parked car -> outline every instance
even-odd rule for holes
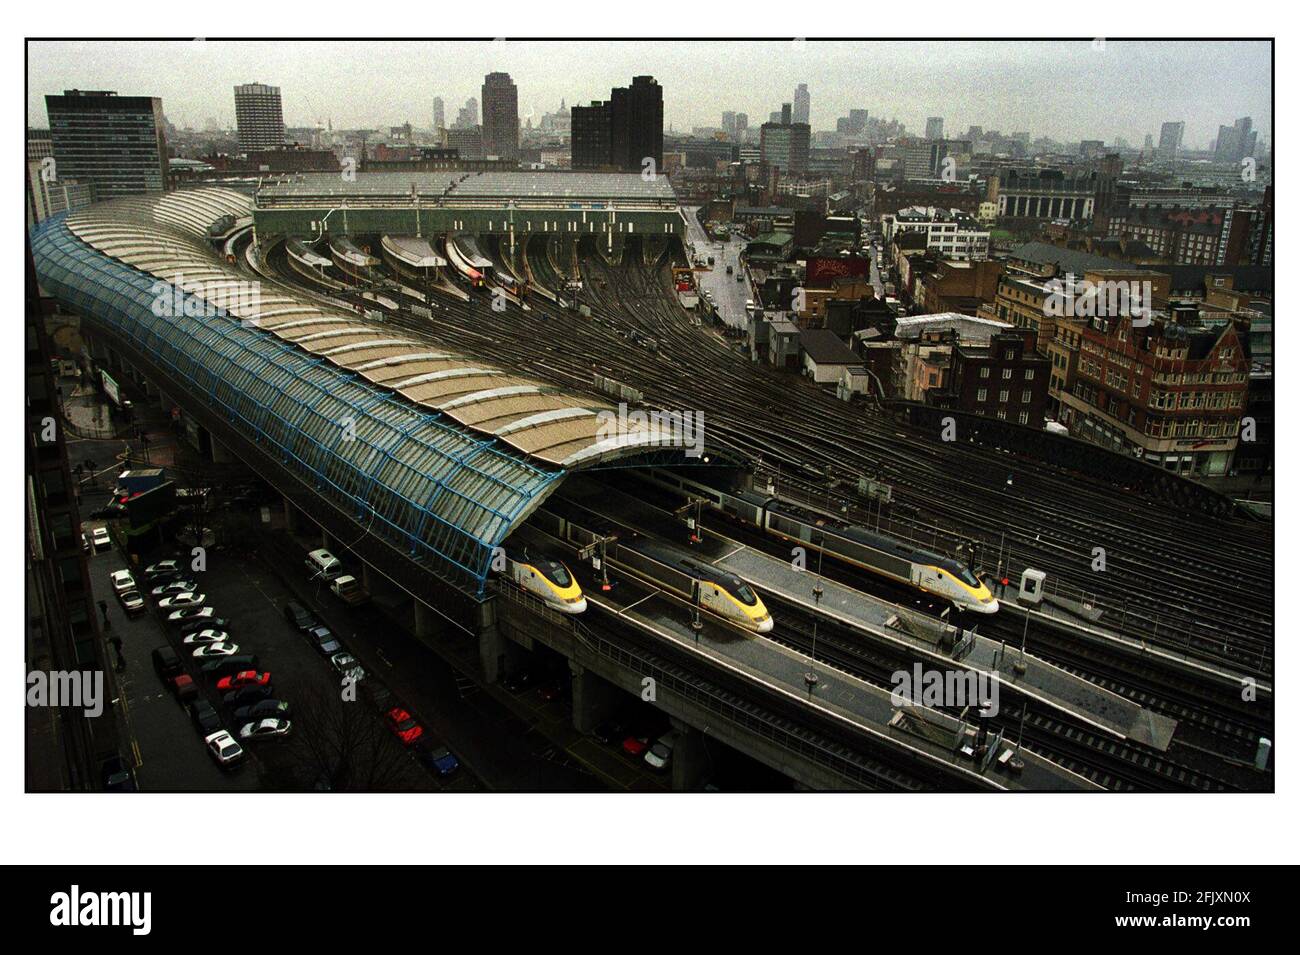
[[[288,720],[276,718],[268,718],[253,722],[249,722],[242,726],[239,732],[240,740],[256,740],[282,738],[288,735],[291,729],[291,724]]]
[[[224,677],[217,682],[216,689],[223,693],[246,686],[252,685],[271,687],[271,675],[269,671],[261,672],[254,670],[244,670],[232,675]]]
[[[162,646],[153,650],[151,655],[154,668],[160,679],[167,680],[183,671],[183,664],[181,658],[171,646]]]
[[[187,645],[193,645],[227,643],[231,637],[228,631],[208,628],[185,635],[182,642]]]
[[[155,599],[193,591],[197,590],[197,584],[194,580],[179,578],[155,587],[149,592]]]
[[[329,629],[323,626],[318,626],[308,631],[308,637],[317,651],[327,656],[331,656],[342,650],[342,646],[333,635]]]
[[[159,602],[160,609],[173,610],[188,607],[197,607],[202,605],[206,599],[206,595],[189,592],[183,592],[162,598]]]
[[[230,622],[226,618],[218,617],[200,617],[184,621],[179,628],[180,634],[187,635],[205,629],[230,630]]]
[[[416,754],[422,763],[443,777],[449,775],[459,768],[458,759],[445,746],[439,747],[432,747],[423,745],[416,748]]]
[[[198,698],[198,687],[191,676],[185,673],[181,673],[169,678],[169,684],[178,702],[184,705]]]
[[[210,607],[191,606],[173,610],[168,615],[167,619],[172,622],[186,622],[196,620],[205,620],[210,621],[215,615],[215,610]]]
[[[239,645],[221,642],[201,645],[195,648],[192,655],[197,660],[208,660],[214,658],[235,656],[239,651]]]
[[[670,733],[665,733],[644,753],[644,761],[654,769],[661,771],[667,768],[671,759],[674,741],[674,735]]]
[[[541,686],[538,691],[539,697],[546,702],[552,702],[557,700],[561,697],[563,690],[562,684],[557,681],[552,681]]]
[[[203,699],[199,699],[191,703],[189,709],[190,717],[196,728],[202,735],[206,736],[222,728],[219,714],[209,701]]]
[[[404,745],[410,746],[416,743],[424,734],[424,729],[411,715],[408,711],[401,707],[395,707],[384,714],[390,727]]]
[[[252,684],[224,693],[222,697],[222,704],[232,711],[246,705],[271,698],[271,687]]]
[[[137,589],[135,580],[130,570],[123,569],[110,573],[109,577],[115,592],[119,594],[126,591]]]
[[[234,710],[232,715],[237,725],[266,718],[289,719],[291,712],[291,708],[288,702],[272,698],[268,698],[241,706]]]
[[[597,725],[591,734],[599,742],[606,744],[617,742],[624,737],[626,728],[619,720],[607,720]]]
[[[131,764],[118,754],[104,761],[101,767],[101,781],[104,790],[119,792],[136,792],[138,788]]]
[[[330,656],[330,662],[338,674],[355,682],[365,678],[365,671],[350,653],[340,652]]]
[[[628,755],[635,757],[641,757],[649,747],[650,741],[649,736],[643,736],[629,735],[623,740],[622,747],[623,751]]]
[[[101,526],[93,529],[91,538],[95,553],[111,547],[111,539],[107,527]]]
[[[283,610],[286,620],[292,625],[301,631],[307,632],[313,628],[320,625],[316,617],[300,604],[294,601],[289,601],[284,606]]]
[[[357,578],[347,574],[336,577],[330,584],[330,590],[333,595],[349,606],[357,606],[363,604],[369,600],[370,596],[362,584]]]
[[[144,573],[147,579],[153,580],[173,575],[179,574],[181,570],[179,561],[169,559],[152,564],[146,567]]]
[[[143,597],[136,590],[132,590],[118,591],[117,596],[127,614],[132,615],[142,612],[147,608]]]
[[[305,560],[305,564],[311,581],[321,577],[329,582],[343,573],[343,566],[340,560],[329,551],[325,549],[319,549],[309,552]]]
[[[254,654],[238,654],[233,656],[209,660],[201,665],[200,672],[204,677],[214,680],[245,670],[259,668],[258,657]]]
[[[506,690],[512,693],[519,693],[530,685],[532,681],[532,676],[531,672],[526,670],[519,670],[512,674],[507,675],[503,681],[503,685]]]
[[[205,737],[205,744],[210,754],[222,768],[230,768],[239,762],[244,756],[244,751],[227,730],[220,730]]]

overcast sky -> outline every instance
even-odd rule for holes
[[[791,99],[796,83],[809,84],[813,129],[831,128],[852,107],[899,121],[921,133],[927,116],[943,116],[947,135],[960,135],[972,124],[1008,133],[1020,129],[1062,140],[1127,138],[1136,147],[1165,120],[1186,121],[1185,145],[1203,149],[1223,124],[1251,115],[1262,138],[1271,141],[1271,51],[1268,42],[1106,42],[1100,50],[1092,42],[1052,43],[995,41],[922,43],[913,41],[621,42],[496,41],[492,42],[206,42],[29,43],[28,121],[47,126],[43,95],[71,88],[115,90],[124,95],[159,95],[170,122],[199,129],[210,119],[233,125],[233,85],[255,81],[281,86],[286,125],[303,126],[330,119],[337,128],[431,125],[433,97],[445,99],[449,124],[467,97],[479,98],[483,74],[493,70],[509,71],[518,86],[521,122],[568,103],[607,98],[611,86],[626,85],[634,74],[653,74],[664,87],[666,127],[718,126],[722,110],[748,112],[752,126]]]

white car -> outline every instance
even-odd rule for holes
[[[352,655],[346,652],[339,652],[330,657],[331,664],[342,677],[352,682],[356,682],[364,678],[366,674],[364,670]]]
[[[667,767],[671,759],[674,741],[674,735],[669,732],[660,737],[654,744],[647,749],[643,758],[646,763],[656,770],[662,770]]]
[[[201,605],[206,599],[206,595],[189,592],[184,592],[159,600],[159,607],[165,609],[176,609]]]
[[[229,767],[244,757],[244,751],[227,730],[221,730],[206,736],[204,740],[210,755],[223,767]]]
[[[199,660],[225,657],[234,655],[239,652],[239,645],[231,643],[218,642],[198,646],[193,652],[193,657]]]
[[[126,591],[136,589],[136,584],[134,578],[129,570],[120,570],[110,573],[110,578],[114,591],[119,594]]]
[[[291,728],[291,721],[275,718],[266,718],[256,722],[249,722],[240,729],[239,734],[241,740],[256,740],[272,738],[279,738],[289,735]]]
[[[176,573],[180,571],[180,563],[176,560],[165,560],[145,567],[145,577],[152,578],[163,575]]]
[[[223,630],[209,629],[204,629],[188,635],[184,638],[183,643],[187,645],[215,644],[228,642],[229,638],[229,633]]]
[[[208,607],[185,607],[169,612],[167,619],[172,622],[181,622],[199,619],[206,619],[215,616],[215,612],[214,608]]]
[[[117,595],[124,608],[128,614],[132,614],[145,610],[145,601],[136,590],[126,590],[118,593]]]
[[[196,590],[196,582],[187,580],[178,580],[153,588],[151,593],[155,598],[159,598],[173,595],[181,593],[192,592]]]
[[[96,553],[100,550],[111,546],[111,539],[107,528],[103,526],[92,529],[92,542]]]

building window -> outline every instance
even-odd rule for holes
[[[1002,377],[1009,380],[1012,376],[1012,368],[1004,368],[1003,371]]]
[[[990,371],[989,367],[985,366],[980,369],[979,378],[986,379],[990,377]]]
[[[1035,372],[1033,368],[1029,368],[1024,370],[1024,378],[1026,381],[1033,380]],[[1057,356],[1054,355],[1054,361]]]
[[[987,389],[983,388],[977,389],[976,399],[978,403],[984,403],[987,399]]]
[[[1032,399],[1032,390],[1027,389],[1022,392],[1022,403],[1030,403]]]
[[[1022,425],[1027,425],[1029,420],[1029,411],[1022,411],[1018,417],[1019,423]]]
[[[1005,403],[1009,401],[1009,390],[1003,390],[999,391],[999,400],[1001,403]]]

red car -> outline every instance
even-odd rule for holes
[[[405,745],[411,745],[419,741],[424,733],[423,727],[413,718],[409,712],[400,707],[396,707],[386,712],[386,718],[393,731]]]
[[[190,674],[182,673],[171,678],[171,688],[178,701],[184,704],[198,698],[198,688]]]
[[[650,742],[649,738],[644,736],[629,736],[623,740],[622,746],[623,751],[629,755],[634,757],[638,757],[642,756],[649,746]]]
[[[224,693],[247,686],[269,686],[271,681],[271,675],[269,671],[260,673],[254,670],[246,670],[220,679],[217,684],[218,692]]]

